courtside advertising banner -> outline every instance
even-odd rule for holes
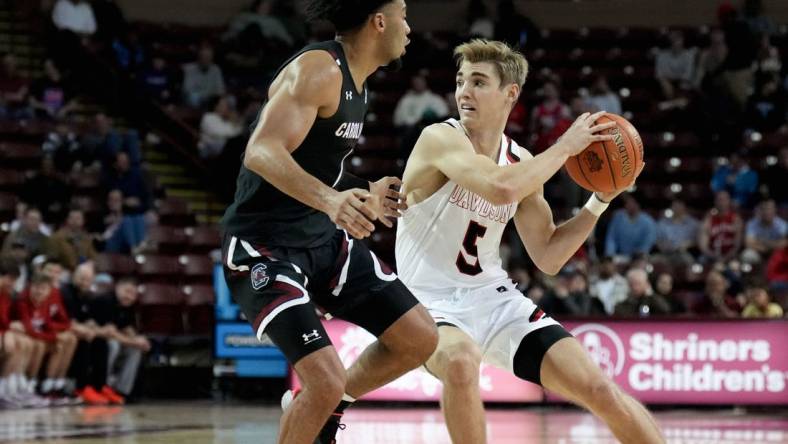
[[[767,404],[788,405],[788,322],[782,320],[770,321],[739,320],[710,322],[700,321],[643,321],[593,322],[563,322],[564,326],[581,342],[595,362],[626,391],[643,402],[662,404]],[[548,394],[548,399],[556,399]]]
[[[488,365],[483,365],[480,374],[482,400],[498,402],[539,402],[543,400],[543,392],[539,386],[520,380],[509,373]],[[389,384],[364,396],[363,400],[408,401],[439,401],[442,386],[438,380],[422,368],[410,372]],[[362,328],[340,320],[324,321],[324,325],[345,367],[349,367],[370,343],[374,341],[375,337]],[[292,376],[292,386],[298,386],[297,377]]]

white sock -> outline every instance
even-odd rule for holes
[[[9,379],[11,379],[7,377],[5,378],[0,378],[0,397],[5,397],[10,394],[9,391]]]
[[[35,394],[36,389],[38,385],[38,381],[37,378],[33,378],[28,380],[27,387],[27,392],[30,394]]]
[[[47,393],[53,390],[54,384],[54,380],[50,378],[48,378],[44,380],[44,381],[41,389],[43,393]]]
[[[53,385],[55,390],[63,390],[65,387],[66,382],[65,378],[58,378],[54,380],[54,384]]]
[[[19,394],[21,390],[22,384],[24,376],[17,374],[11,374],[8,379],[8,384],[9,394],[14,395]]]
[[[352,403],[356,401],[356,399],[346,393],[345,393],[342,398],[342,401],[344,401]]]

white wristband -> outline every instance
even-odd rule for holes
[[[596,194],[597,193],[593,193],[587,202],[584,207],[592,214],[597,217],[598,217],[608,208],[609,204],[602,201]]]

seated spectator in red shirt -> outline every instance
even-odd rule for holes
[[[716,193],[714,206],[705,217],[700,231],[699,246],[704,258],[708,261],[728,261],[736,256],[742,245],[742,231],[743,225],[742,220],[738,213],[732,206],[730,194],[726,191],[720,191]]]
[[[77,337],[70,329],[70,320],[64,307],[59,291],[52,286],[50,277],[42,273],[35,273],[31,279],[29,287],[23,291],[17,303],[17,313],[26,334],[30,337],[46,344],[45,353],[48,357],[46,372],[46,378],[41,385],[40,389],[41,393],[50,397],[55,404],[62,404],[71,403],[75,400],[68,397],[65,391],[66,381],[65,377],[73,356],[77,343]],[[35,377],[38,373],[38,367],[31,371],[35,383]]]
[[[571,116],[570,109],[565,103],[561,101],[560,92],[557,84],[551,81],[547,81],[542,88],[544,100],[533,111],[531,115],[530,129],[530,133],[537,138],[534,144],[536,152],[540,152],[552,145],[557,139],[571,124]],[[562,128],[564,129],[558,134],[554,131]]]

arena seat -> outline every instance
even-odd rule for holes
[[[145,238],[156,246],[158,253],[165,253],[178,254],[185,252],[188,247],[188,239],[183,229],[176,227],[160,225],[156,225],[149,228]]]
[[[156,205],[157,210],[161,223],[165,225],[184,226],[193,225],[195,222],[194,214],[190,210],[186,201],[174,198],[166,198],[158,201]]]
[[[213,277],[214,261],[206,255],[197,255],[191,254],[189,255],[181,255],[178,259],[184,279],[185,283],[191,284],[200,283],[211,284]]]
[[[215,293],[212,285],[187,285],[181,288],[185,298],[185,307],[184,316],[185,330],[187,334],[209,335],[213,332],[215,310],[214,306],[215,300]]]
[[[169,335],[184,333],[182,310],[185,296],[177,286],[168,284],[144,283],[139,286],[139,319],[140,329],[143,333]]]
[[[146,281],[161,282],[170,282],[177,281],[180,277],[181,267],[177,257],[173,256],[150,254],[141,254],[134,257],[137,264],[137,272],[140,277]]]
[[[195,226],[185,228],[184,230],[187,240],[189,251],[193,253],[206,253],[210,251],[221,247],[221,235],[218,229],[212,226]]]
[[[127,276],[135,273],[136,271],[137,265],[133,258],[125,254],[101,253],[96,258],[96,271],[102,273],[107,273],[115,277]]]
[[[26,175],[24,172],[12,169],[2,169],[0,172],[0,190],[18,193],[20,190],[26,179]]]

